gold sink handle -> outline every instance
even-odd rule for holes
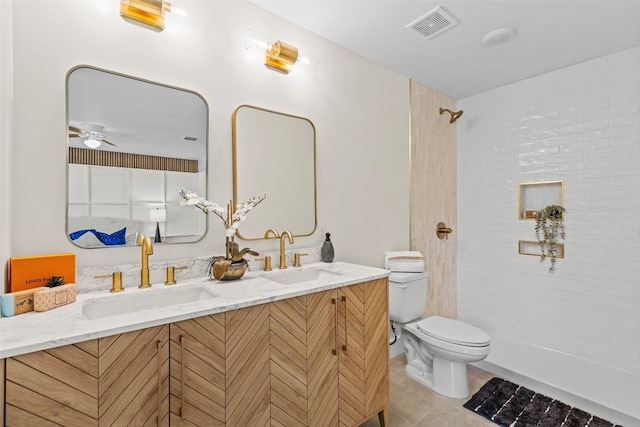
[[[176,284],[175,275],[175,271],[177,270],[181,270],[189,268],[186,266],[168,266],[166,269],[166,278],[165,285],[171,285]]]
[[[271,256],[264,256],[266,257],[256,258],[255,257],[255,261],[264,261],[264,266],[263,271],[271,271],[272,269]]]
[[[120,292],[124,290],[124,289],[122,285],[122,273],[118,271],[119,272],[113,272],[112,274],[102,275],[95,276],[95,278],[107,278],[111,277],[112,279],[112,287],[110,291],[111,293]]]
[[[301,267],[301,263],[300,260],[301,256],[308,256],[308,253],[294,253],[294,262],[293,267]]]

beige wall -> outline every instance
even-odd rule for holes
[[[429,277],[426,315],[438,315],[455,318],[457,313],[457,283],[456,279],[457,259],[456,247],[457,235],[456,188],[456,125],[449,123],[450,115],[439,115],[439,107],[455,110],[455,101],[421,84],[411,81],[411,230],[411,249],[421,251],[426,259],[426,267]],[[437,224],[442,221],[454,231],[446,241],[438,239],[435,232]]]
[[[72,245],[65,236],[65,143],[65,76],[69,69],[82,63],[196,91],[206,99],[210,107],[209,197],[221,203],[231,198],[231,114],[239,104],[251,104],[312,119],[317,131],[319,225],[332,233],[337,260],[382,266],[384,250],[405,250],[409,243],[409,80],[314,35],[244,1],[191,1],[190,19],[169,19],[165,31],[159,32],[124,21],[119,15],[119,2],[113,0],[57,1],[13,0],[12,37],[13,57],[3,48],[0,56],[13,62],[14,77],[2,75],[3,84],[9,81],[15,98],[11,106],[12,120],[2,115],[2,126],[11,126],[11,141],[3,133],[0,149],[3,154],[10,144],[12,169],[9,177],[12,193],[3,196],[3,203],[10,199],[8,218],[0,218],[11,230],[10,246],[1,254],[3,266],[9,256],[57,252],[76,252],[78,266],[104,266],[135,262],[140,258],[138,248],[82,250]],[[279,37],[313,54],[315,65],[285,75],[265,69],[260,55],[243,48],[250,28]],[[212,217],[208,236],[198,244],[159,246],[150,261],[213,255],[222,251],[224,238],[221,226]],[[322,239],[318,232],[312,237],[296,239],[295,247],[320,245]],[[258,250],[276,250],[276,242],[250,242]],[[286,161],[272,165],[286,186]]]

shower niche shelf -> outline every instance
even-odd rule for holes
[[[541,209],[550,205],[558,205],[564,207],[564,185],[563,181],[547,181],[543,182],[520,183],[518,193],[518,220],[535,220],[536,212]]]
[[[538,241],[534,241],[518,240],[518,253],[521,255],[542,256],[540,245]],[[565,252],[564,243],[556,243],[553,245],[557,248],[557,252],[556,259],[564,258]]]

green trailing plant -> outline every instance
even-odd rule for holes
[[[554,273],[557,258],[559,251],[558,240],[565,240],[565,230],[563,220],[565,210],[564,207],[557,205],[550,205],[537,211],[535,221],[535,234],[540,246],[541,254],[541,262],[550,257],[550,262],[549,273]]]

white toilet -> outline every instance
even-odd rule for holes
[[[477,328],[459,321],[436,316],[420,319],[426,306],[428,275],[424,273],[398,273],[392,272],[389,279],[389,320],[402,324],[400,338],[407,357],[406,373],[413,379],[443,395],[456,398],[464,398],[469,396],[469,390],[467,374],[467,363],[483,360],[490,353],[490,338],[488,334]]]

